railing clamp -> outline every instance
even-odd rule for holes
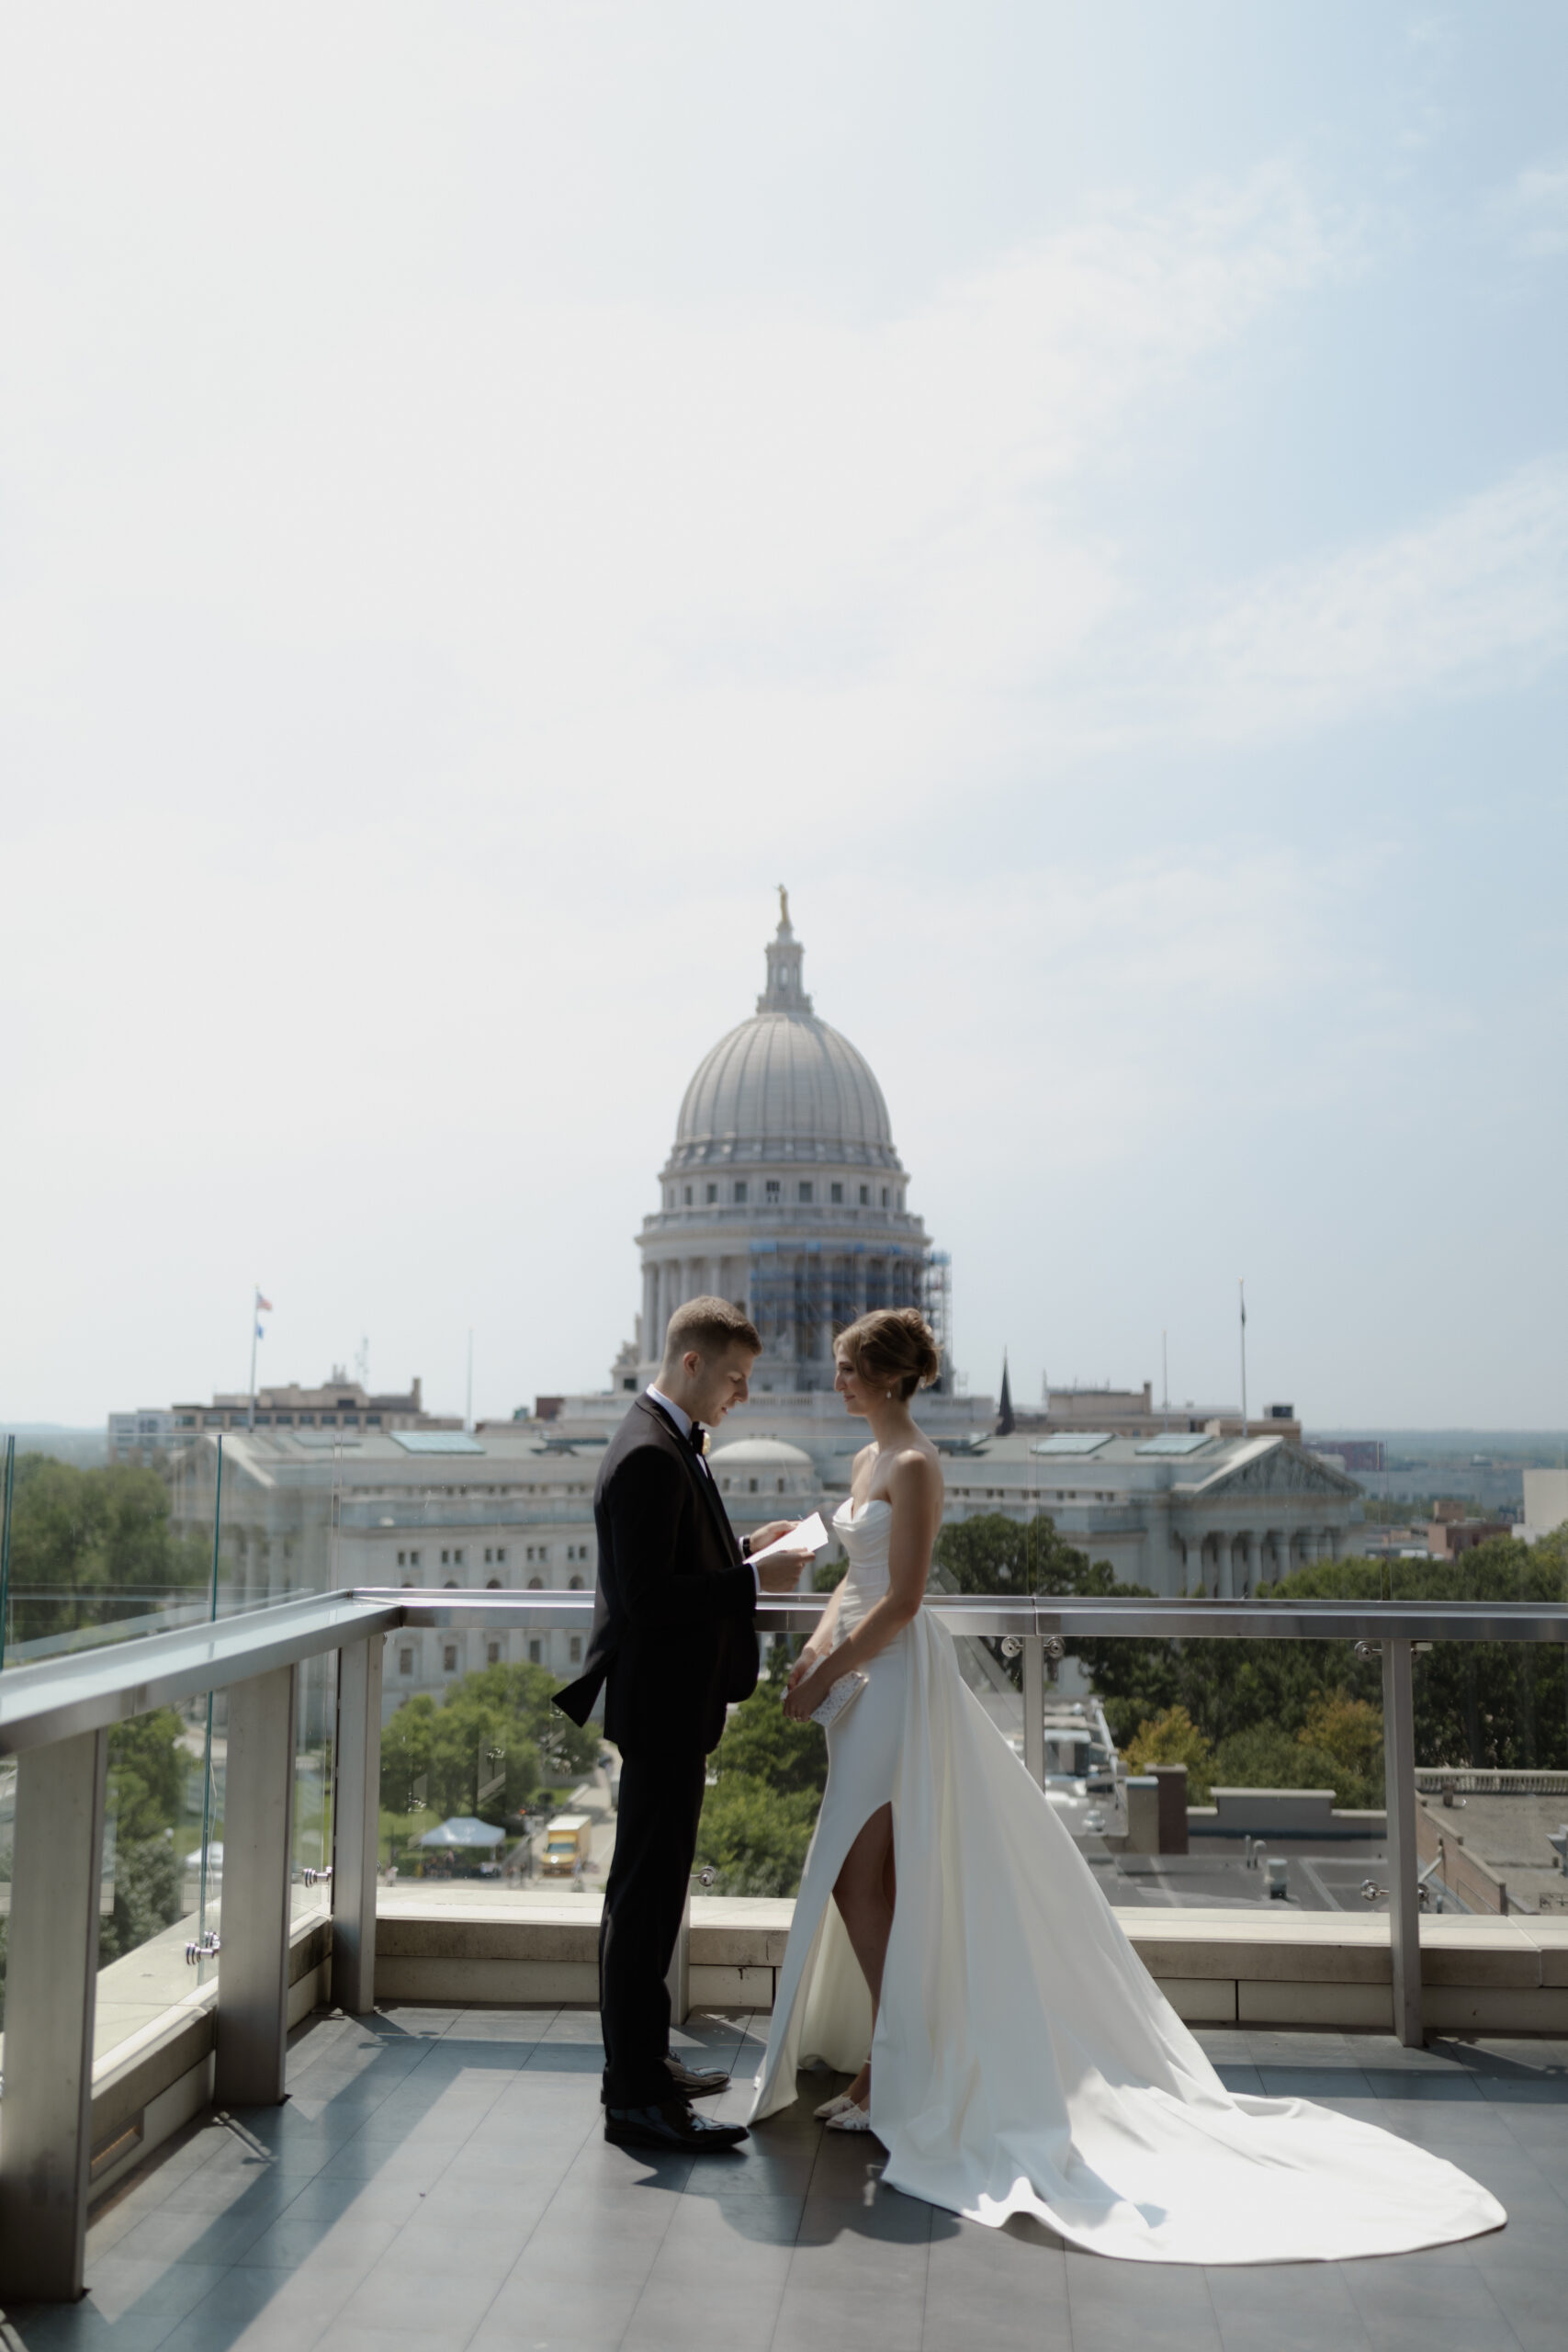
[[[1382,1642],[1363,1639],[1356,1642],[1354,1645],[1355,1654],[1358,1658],[1366,1662],[1382,1657]]]
[[[1043,1637],[1043,1654],[1046,1659],[1055,1662],[1060,1662],[1065,1657],[1065,1642],[1062,1636],[1055,1634],[1048,1634]]]
[[[208,1929],[197,1939],[186,1942],[185,1949],[186,1962],[189,1965],[197,1965],[202,1959],[217,1957],[221,1950],[220,1939],[215,1930]]]
[[[311,1867],[302,1868],[300,1875],[302,1883],[307,1886],[331,1882],[333,1874],[333,1866],[319,1869]]]
[[[999,1645],[1001,1655],[1006,1658],[1012,1659],[1021,1655],[1023,1645],[1021,1637],[1012,1634],[1008,1634],[1001,1637]]]

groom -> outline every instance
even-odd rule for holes
[[[689,2099],[724,2089],[728,2075],[693,2074],[669,2054],[670,2003],[666,1982],[685,1904],[705,1784],[705,1759],[722,1736],[728,1706],[753,1691],[760,1665],[754,1619],[759,1591],[793,1591],[809,1554],[787,1555],[754,1566],[749,1555],[795,1524],[781,1520],[738,1543],[702,1450],[704,1430],[748,1398],[750,1374],[762,1346],[755,1327],[739,1308],[714,1295],[686,1303],[670,1318],[658,1380],[631,1405],[604,1459],[594,1494],[599,1576],[588,1657],[581,1679],[556,1694],[556,1704],[581,1725],[606,1683],[604,1729],[622,1756],[616,1841],[604,1898],[599,1945],[605,2138],[620,2145],[718,2153],[749,2137],[744,2127],[718,2125],[694,2112]]]

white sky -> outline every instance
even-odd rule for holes
[[[85,8],[13,14],[0,53],[0,1419],[65,1419],[244,1383],[252,1280],[276,1302],[263,1374],[315,1381],[368,1335],[372,1377],[460,1410],[468,1326],[481,1413],[604,1378],[638,1297],[634,1241],[695,1061],[752,1004],[778,879],[787,880],[818,1009],[863,1049],[885,1085],[917,1206],[953,1261],[957,1357],[976,1388],[1071,1379],[1156,1380],[1168,1329],[1173,1397],[1234,1398],[1235,1277],[1248,1277],[1251,1401],[1292,1400],[1316,1424],[1564,1422],[1564,650],[1568,644],[1568,19],[1555,7],[1079,4],[378,6]]]

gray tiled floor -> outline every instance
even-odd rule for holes
[[[1307,2093],[1429,2144],[1491,2186],[1510,2211],[1507,2231],[1461,2247],[1361,2264],[1209,2271],[1109,2262],[1067,2249],[1032,2223],[990,2233],[881,2188],[875,2143],[821,2133],[805,2099],[736,2156],[695,2162],[643,2160],[604,2145],[599,2127],[597,2018],[586,2011],[456,2012],[403,2007],[367,2022],[320,2018],[295,2037],[288,2106],[216,2120],[155,2157],[99,2217],[89,2236],[88,2297],[74,2309],[8,2312],[0,2341],[28,2352],[1131,2352],[1147,2341],[1168,2352],[1559,2352],[1568,2304],[1568,2043],[1445,2044],[1412,2054],[1374,2038],[1217,2032],[1201,2037],[1234,2087]],[[748,2018],[694,2019],[687,2040],[749,2076],[759,2049]],[[716,2111],[739,2112],[745,2094],[733,2090]]]

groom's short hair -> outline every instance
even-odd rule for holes
[[[701,1295],[680,1306],[671,1317],[666,1330],[663,1356],[667,1363],[692,1350],[706,1357],[720,1353],[732,1346],[740,1345],[760,1355],[763,1344],[755,1326],[739,1303],[732,1303],[716,1295]]]

